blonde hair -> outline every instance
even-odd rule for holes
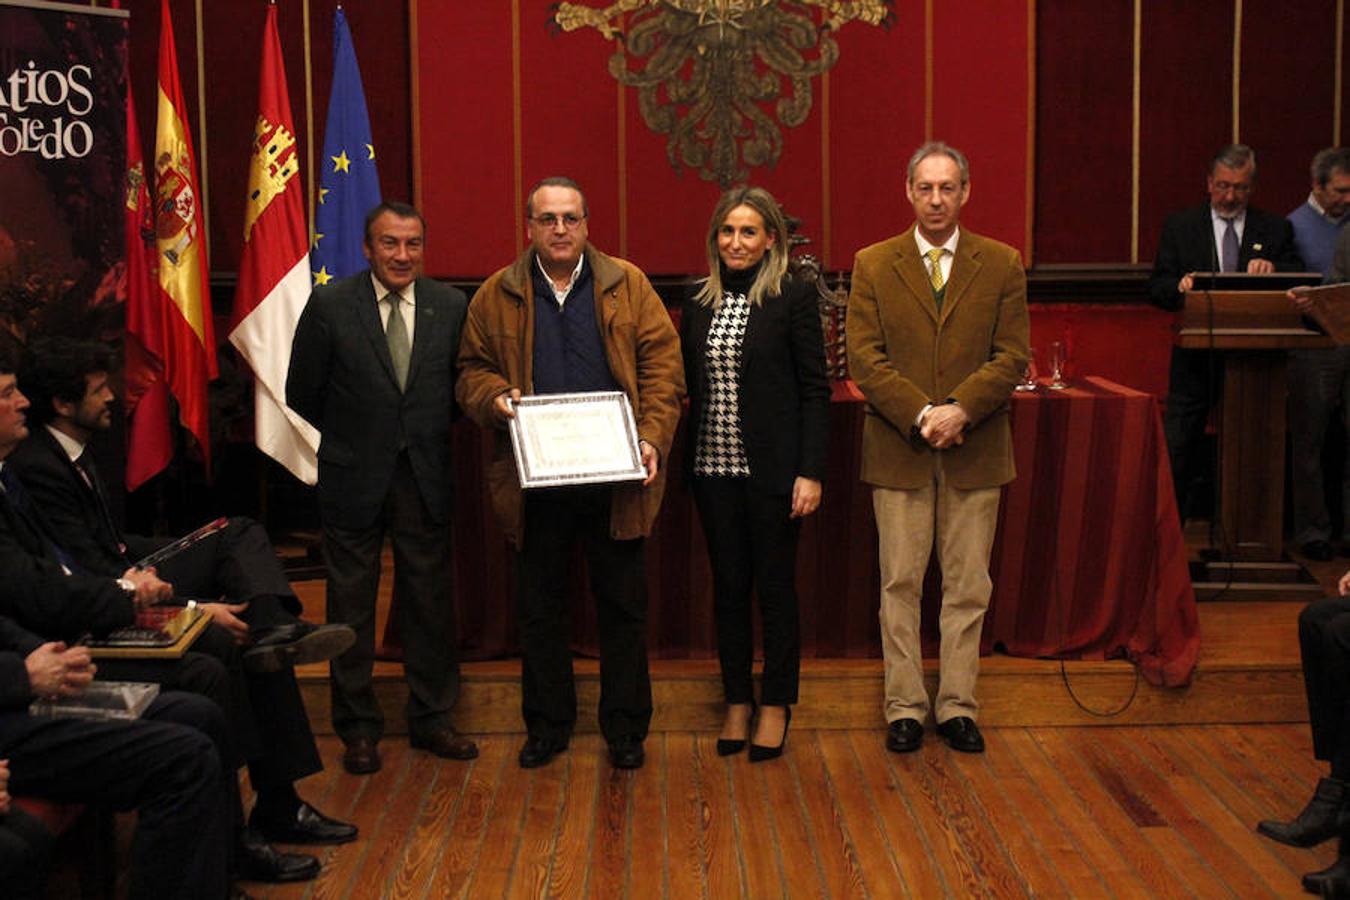
[[[781,292],[781,284],[788,270],[789,254],[789,238],[786,219],[778,203],[768,191],[758,187],[740,186],[724,192],[714,210],[710,220],[705,247],[709,274],[694,299],[701,305],[716,308],[720,305],[723,292],[718,244],[718,233],[730,212],[738,206],[746,205],[761,216],[766,231],[774,237],[774,244],[767,249],[761,267],[747,295],[750,304],[761,304],[764,298],[778,296]]]

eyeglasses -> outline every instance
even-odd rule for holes
[[[1251,192],[1252,186],[1250,182],[1241,182],[1237,183],[1225,181],[1213,181],[1212,186],[1215,191],[1222,194],[1230,192],[1240,195],[1245,195]]]
[[[560,223],[569,231],[576,229],[586,217],[568,213],[561,216],[551,213],[546,213],[541,215],[532,217],[528,220],[534,224],[546,230],[553,230]]]

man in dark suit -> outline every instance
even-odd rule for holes
[[[993,587],[988,567],[996,530],[1001,487],[1015,476],[1008,401],[1029,359],[1025,272],[1017,249],[959,228],[960,212],[970,196],[969,166],[963,154],[942,142],[922,145],[911,157],[905,191],[916,216],[914,227],[857,253],[846,317],[850,371],[867,400],[862,445],[862,480],[872,485],[879,542],[887,747],[894,752],[911,752],[920,748],[930,704],[924,684],[919,628],[923,580],[931,553],[936,552],[943,576],[939,686],[933,707],[939,733],[954,750],[982,753],[985,744],[976,724],[980,634]]]
[[[458,694],[459,675],[450,570],[451,463],[450,429],[454,402],[455,360],[467,304],[463,292],[422,276],[424,223],[416,208],[386,201],[366,217],[364,251],[371,269],[314,291],[296,328],[287,381],[287,404],[321,431],[318,487],[327,569],[328,620],[347,623],[357,631],[357,645],[332,663],[332,719],[346,746],[343,765],[354,774],[378,771],[383,719],[372,685],[375,633],[375,610],[383,542],[387,532],[393,540],[395,585],[409,696],[406,710],[411,744],[447,758],[472,759],[478,754],[474,743],[453,730],[448,717]]]
[[[1194,273],[1205,271],[1245,272],[1254,274],[1300,270],[1303,265],[1296,248],[1292,227],[1286,218],[1248,206],[1256,179],[1256,155],[1248,146],[1237,144],[1222,148],[1211,161],[1207,182],[1209,202],[1171,215],[1164,225],[1150,282],[1150,297],[1154,303],[1166,310],[1178,310],[1194,283]],[[1215,360],[1209,350],[1172,349],[1169,389],[1164,424],[1179,509],[1184,519],[1188,515],[1192,485],[1204,467],[1196,457],[1211,406],[1218,395],[1222,373],[1221,358]]]
[[[245,676],[236,644],[226,630],[212,624],[179,660],[108,659],[101,674],[114,680],[157,682],[164,688],[203,694],[225,711],[230,723],[230,766],[247,759],[258,796],[249,828],[243,825],[242,813],[236,819],[236,872],[250,880],[291,881],[313,878],[320,870],[316,857],[278,852],[264,838],[307,843],[339,843],[355,838],[355,827],[326,818],[299,799],[292,782],[323,768],[291,669]],[[0,572],[0,612],[35,634],[72,643],[87,633],[100,634],[134,622],[137,608],[166,600],[166,586],[152,572],[129,568],[119,577],[84,573],[56,542],[23,483],[6,460],[28,433],[25,413],[30,406],[15,382],[13,358],[0,352]]]
[[[130,897],[224,898],[228,889],[229,813],[225,777],[214,740],[221,740],[226,727],[220,710],[205,698],[179,693],[162,693],[138,720],[126,722],[34,717],[27,710],[35,697],[77,696],[95,674],[87,648],[45,641],[0,616],[0,760],[8,760],[0,786],[0,893],[14,898],[43,897],[43,860],[30,856],[31,844],[45,839],[40,826],[11,804],[11,797],[31,797],[65,803],[91,803],[139,813],[131,856]]]

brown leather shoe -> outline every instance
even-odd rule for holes
[[[382,764],[375,739],[367,737],[356,737],[347,742],[342,761],[344,768],[350,773],[360,775],[371,774],[379,771]]]
[[[414,732],[410,734],[410,745],[414,748],[427,750],[437,756],[457,760],[470,760],[476,758],[479,754],[478,748],[472,740],[456,732],[452,727],[446,727],[420,733]]]

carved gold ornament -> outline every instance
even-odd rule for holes
[[[840,56],[834,33],[851,20],[886,27],[894,20],[890,0],[619,0],[601,8],[570,2],[559,3],[552,22],[565,33],[589,26],[617,44],[608,64],[611,75],[622,84],[638,89],[640,115],[653,131],[668,135],[667,154],[673,168],[694,167],[705,180],[715,180],[724,188],[747,177],[749,168],[775,165],[782,151],[781,127],[800,126],[812,109],[812,79],[831,68]]]

